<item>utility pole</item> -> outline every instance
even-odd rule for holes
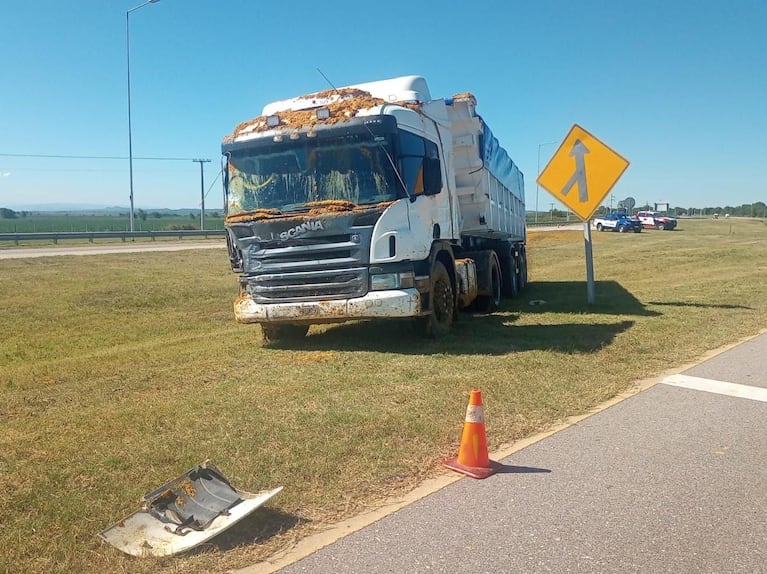
[[[201,193],[201,202],[200,225],[200,229],[204,231],[205,198],[204,178],[203,165],[204,163],[208,163],[212,160],[208,159],[194,159],[191,161],[200,163],[200,171]]]
[[[535,214],[535,223],[538,224],[538,199],[540,187],[537,183],[537,179],[540,175],[540,167],[541,159],[540,161],[541,151],[541,147],[549,145],[553,145],[557,143],[555,140],[551,142],[546,142],[538,144],[538,159],[536,179],[536,191]]]
[[[133,155],[132,140],[131,117],[131,87],[130,64],[130,43],[129,18],[131,13],[149,4],[157,3],[160,0],[146,0],[145,2],[131,9],[126,12],[126,49],[127,71],[127,85],[128,129],[129,161],[129,170],[130,192],[129,198],[130,202],[129,223],[131,232],[134,232],[134,193],[133,170]]]

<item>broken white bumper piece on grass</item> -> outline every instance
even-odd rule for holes
[[[235,489],[224,475],[214,466],[206,462],[191,469],[175,479],[147,494],[142,499],[142,508],[98,534],[101,538],[125,553],[136,556],[168,556],[192,549],[226,530],[253,512],[281,491],[283,487],[267,490],[254,494]]]

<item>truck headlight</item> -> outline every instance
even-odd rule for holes
[[[413,270],[412,271],[400,272],[376,274],[370,276],[370,287],[371,291],[375,291],[396,289],[413,288],[415,283]]]

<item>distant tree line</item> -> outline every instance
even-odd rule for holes
[[[23,218],[27,217],[28,212],[24,211],[17,212],[13,210],[6,208],[0,208],[0,219],[16,219],[20,217]]]
[[[754,203],[737,206],[691,207],[670,207],[668,213],[680,216],[712,216],[716,214],[744,217],[767,218],[767,206],[766,202],[759,201]],[[154,211],[149,212],[139,208],[136,212],[136,218],[142,221],[149,219],[174,218],[180,217],[178,213],[171,211],[166,212]],[[16,219],[36,215],[28,211],[17,211],[7,208],[0,208],[0,219]],[[565,211],[556,209],[542,211],[538,214],[553,220],[566,219],[569,214]],[[641,211],[654,210],[654,205],[635,205],[630,211],[634,212]],[[610,207],[603,205],[597,209],[596,215],[600,215],[611,212]],[[206,217],[217,218],[222,217],[218,211],[210,212],[206,211]],[[199,218],[199,212],[189,211],[187,216],[193,220]],[[129,217],[128,213],[121,212],[110,216],[119,217]],[[535,211],[527,211],[528,218],[534,215]],[[620,203],[613,211],[622,209]],[[111,214],[98,214],[109,216]],[[93,213],[89,215],[97,215]]]
[[[748,217],[767,219],[767,206],[765,202],[760,201],[752,203],[735,206],[691,207],[671,206],[664,213],[674,216],[689,217],[712,217],[716,214],[721,216]],[[554,208],[553,203],[548,211],[538,211],[537,218],[534,210],[527,210],[526,217],[528,223],[535,222],[539,223],[577,221],[578,217],[565,210]],[[595,216],[603,215],[615,211],[627,211],[634,213],[641,211],[655,211],[655,205],[635,205],[628,211],[620,202],[614,206],[602,205],[595,211]]]
[[[692,217],[701,216],[712,216],[716,214],[744,217],[748,217],[763,218],[767,217],[767,203],[760,201],[758,202],[736,206],[727,205],[723,206],[703,207],[669,207],[667,213],[679,216],[688,216]],[[630,210],[631,212],[642,211],[655,211],[655,205],[643,204],[645,205],[636,205]],[[601,205],[597,211],[598,214],[603,214],[611,211],[608,206]],[[620,203],[613,211],[622,210]]]

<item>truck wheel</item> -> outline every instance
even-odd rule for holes
[[[596,227],[597,231],[603,231],[603,225],[601,223],[597,223]]]
[[[264,343],[269,344],[288,342],[295,342],[304,338],[307,334],[309,329],[309,325],[277,324],[261,324]]]
[[[490,273],[491,282],[490,287],[491,295],[482,295],[477,297],[475,303],[475,307],[478,311],[487,313],[495,311],[499,309],[501,304],[501,273],[496,257],[490,257],[491,264]]]
[[[506,298],[511,298],[516,297],[520,290],[520,286],[518,268],[518,261],[514,256],[504,257],[501,261],[502,279],[502,295]]]
[[[665,229],[665,225],[662,223],[658,223],[656,227],[657,227],[658,230],[663,231]]]
[[[527,266],[526,256],[525,252],[522,252],[519,259],[519,270],[518,291],[523,291],[527,286],[528,281]]]
[[[618,230],[620,233],[624,233],[628,230],[626,225],[620,225],[618,229]]]
[[[439,338],[448,334],[450,330],[453,320],[455,304],[455,300],[453,288],[450,277],[444,265],[439,261],[435,261],[431,273],[431,288],[430,292],[431,314],[426,317],[426,334],[433,338]]]

